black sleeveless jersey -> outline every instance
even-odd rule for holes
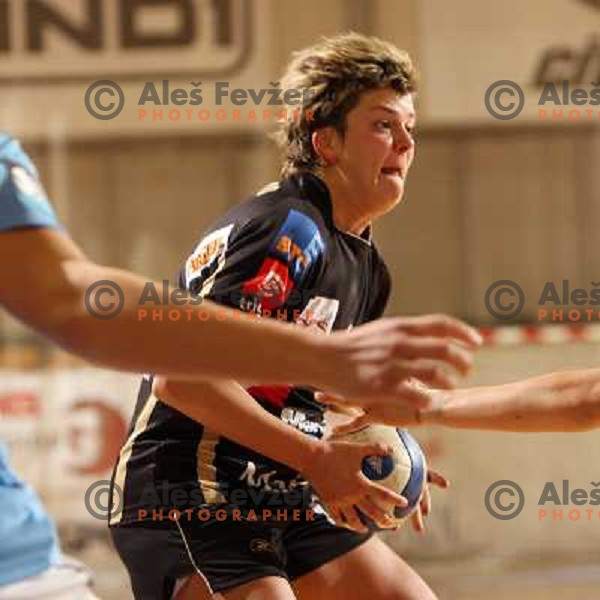
[[[251,313],[258,318],[278,318],[324,333],[345,329],[381,317],[390,292],[390,276],[370,237],[370,229],[358,236],[340,231],[334,225],[330,197],[325,183],[314,175],[303,174],[267,186],[256,195],[227,213],[208,229],[186,262],[180,274],[180,286],[216,303]],[[179,510],[230,502],[234,491],[257,492],[252,497],[259,503],[274,494],[282,495],[307,483],[294,470],[223,437],[158,400],[152,393],[152,377],[145,377],[142,382],[128,438],[123,446],[114,472],[113,513],[110,525],[130,525],[149,519],[159,526],[162,521],[157,517],[175,507]],[[320,438],[325,429],[324,408],[315,400],[313,390],[304,387],[255,385],[246,389],[264,408],[298,430]],[[260,353],[260,346],[247,351]]]

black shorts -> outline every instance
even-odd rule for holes
[[[111,531],[113,542],[130,575],[135,600],[171,600],[178,580],[200,573],[209,584],[213,593],[222,592],[265,576],[279,576],[291,581],[350,551],[367,540],[372,534],[361,534],[333,525],[323,514],[316,512],[306,519],[288,520],[285,524],[247,521],[181,519],[164,530],[140,525],[112,527]]]

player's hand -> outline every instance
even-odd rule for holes
[[[450,481],[438,472],[433,470],[428,470],[427,483],[424,488],[423,494],[419,505],[415,511],[411,516],[411,520],[413,527],[418,533],[423,534],[425,531],[424,519],[431,513],[431,497],[430,484],[435,485],[443,489],[447,489],[450,485]]]
[[[380,443],[362,444],[339,441],[323,441],[319,446],[319,450],[307,460],[307,465],[301,472],[311,484],[331,519],[339,526],[349,528],[359,532],[367,532],[368,528],[360,520],[357,507],[381,528],[394,528],[395,522],[389,515],[394,506],[406,506],[407,502],[405,498],[370,480],[362,472],[362,458],[369,456],[382,456],[392,453],[392,448]]]
[[[412,377],[435,388],[450,389],[455,386],[455,377],[467,375],[472,366],[472,352],[481,346],[482,338],[476,330],[461,321],[446,315],[428,315],[416,317],[398,317],[383,319],[361,326],[349,332],[338,332],[319,341],[332,349],[331,362],[326,365],[329,370],[328,380],[322,389],[330,393],[361,402],[370,397],[404,395],[405,399],[419,406],[420,396],[407,394],[403,384]]]
[[[446,392],[435,390],[426,386],[417,380],[411,380],[400,385],[395,397],[370,397],[361,401],[341,399],[337,397],[322,393],[316,393],[316,400],[332,409],[339,414],[345,415],[346,419],[340,422],[339,416],[332,430],[333,435],[338,436],[357,431],[368,425],[376,423],[397,427],[413,427],[421,424],[421,413],[426,410],[430,411],[446,402]]]

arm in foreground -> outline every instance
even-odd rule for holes
[[[141,319],[139,301],[148,282],[143,277],[124,270],[98,265],[89,260],[72,240],[59,231],[45,228],[29,228],[0,233],[0,278],[11,285],[4,285],[0,293],[0,303],[11,313],[67,350],[101,366],[136,372],[157,372],[195,379],[204,376],[234,376],[241,379],[256,379],[284,383],[297,379],[322,384],[329,380],[327,367],[341,360],[343,352],[332,344],[328,345],[296,328],[276,322],[259,323],[236,311],[217,306],[210,302],[160,305],[166,315],[171,309],[181,314],[180,321]],[[87,309],[85,301],[88,288],[98,281],[111,281],[122,289],[124,302],[121,312],[112,319],[103,320],[96,317]],[[105,296],[103,303],[118,302],[116,296]],[[285,361],[279,360],[282,355],[290,357]]]
[[[457,339],[475,348],[479,342],[473,329],[455,320],[441,315],[384,319],[329,336],[316,336],[291,325],[265,319],[260,322],[240,313],[205,301],[199,306],[190,303],[161,305],[165,314],[172,309],[182,314],[180,321],[139,319],[139,302],[148,280],[130,272],[96,264],[89,260],[72,240],[59,231],[45,228],[16,229],[0,234],[0,277],[11,284],[2,286],[0,301],[10,312],[64,348],[96,364],[120,370],[163,373],[177,378],[196,379],[211,376],[249,381],[308,384],[342,396],[358,398],[392,392],[409,377],[418,377],[425,382],[447,387],[451,385],[440,366],[443,362],[463,371],[470,359],[452,343]],[[114,282],[123,290],[123,310],[113,319],[101,320],[91,314],[84,303],[90,285],[103,280]]]

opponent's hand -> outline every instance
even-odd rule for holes
[[[359,532],[367,532],[368,528],[360,520],[357,507],[381,528],[395,528],[395,522],[389,515],[394,506],[406,506],[407,502],[405,498],[370,480],[362,472],[362,459],[367,456],[392,454],[392,449],[382,443],[362,444],[339,441],[323,441],[319,446],[319,451],[310,456],[302,473],[311,484],[331,519],[339,526],[349,528]]]
[[[438,472],[433,470],[428,470],[427,483],[425,486],[421,500],[419,505],[415,511],[411,516],[411,520],[413,527],[418,533],[423,534],[425,531],[424,519],[431,513],[431,498],[430,483],[446,490],[450,485],[450,481]]]
[[[472,366],[472,352],[481,346],[482,338],[474,328],[454,318],[444,315],[428,315],[416,317],[398,317],[383,319],[361,326],[349,332],[335,333],[320,340],[332,351],[331,360],[325,365],[329,370],[323,390],[348,399],[355,399],[359,406],[368,398],[384,396],[388,398],[404,394],[405,401],[411,402],[418,406],[420,401],[427,402],[419,396],[407,394],[403,384],[410,378],[415,378],[433,387],[449,390],[455,386],[455,379],[450,373],[461,376],[467,375]]]
[[[361,400],[348,400],[321,393],[317,393],[315,397],[317,401],[328,406],[338,413],[346,415],[347,419],[334,425],[331,435],[338,436],[357,431],[368,425],[376,423],[397,427],[408,427],[421,425],[421,412],[427,410],[431,410],[442,405],[446,401],[445,397],[447,392],[431,389],[417,380],[411,380],[400,385],[395,397],[371,397]]]

